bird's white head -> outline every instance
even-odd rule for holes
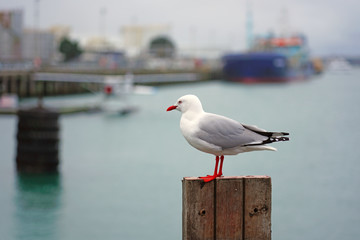
[[[197,96],[193,95],[186,95],[179,98],[176,103],[168,108],[167,107],[167,111],[171,111],[175,109],[183,113],[187,112],[188,111],[202,112],[203,110],[202,105],[200,101]]]

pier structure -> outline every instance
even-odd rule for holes
[[[124,77],[127,72],[113,72],[95,71],[77,72],[47,71],[0,71],[0,94],[16,94],[19,98],[28,97],[62,95],[84,93],[101,90],[99,83],[103,83],[105,78],[108,76],[115,77]],[[167,84],[186,83],[203,81],[221,78],[220,73],[216,72],[202,71],[188,72],[158,71],[156,72],[148,71],[133,72],[134,84],[149,85],[154,86]]]
[[[84,83],[66,82],[38,81],[36,78],[36,73],[31,71],[0,71],[0,94],[16,94],[19,98],[30,97],[46,96],[57,95],[62,95],[82,93],[88,92],[87,88],[95,88],[97,84],[91,83]]]

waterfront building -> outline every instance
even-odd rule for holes
[[[122,27],[122,36],[124,48],[129,56],[134,56],[138,55],[142,52],[148,50],[150,42],[155,38],[159,36],[170,36],[171,27],[168,25],[127,25]]]
[[[25,29],[23,33],[23,59],[33,59],[36,61],[40,61],[40,64],[44,64],[49,63],[54,59],[56,50],[57,48],[54,34],[50,30],[45,30]]]
[[[23,11],[19,9],[12,10],[0,10],[0,60],[4,61],[5,60],[9,61],[20,60],[22,57],[22,46],[23,24]]]

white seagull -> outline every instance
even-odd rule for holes
[[[229,118],[215,114],[205,112],[200,101],[196,95],[186,95],[179,98],[175,104],[166,109],[170,111],[175,109],[181,112],[180,128],[183,135],[190,145],[199,150],[216,156],[216,160],[214,174],[203,177],[199,177],[205,181],[203,182],[208,182],[222,176],[222,170],[224,155],[234,155],[245,152],[264,150],[276,151],[276,149],[265,144],[281,141],[288,141],[289,137],[283,137],[290,133],[282,132],[269,132],[254,126],[242,124]],[[220,167],[218,172],[218,166],[220,160]]]

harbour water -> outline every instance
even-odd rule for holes
[[[214,157],[196,150],[189,146],[181,135],[179,128],[180,113],[164,111],[180,97],[189,93],[199,95],[205,110],[227,116],[244,123],[256,125],[264,129],[290,132],[291,141],[273,144],[277,152],[255,152],[225,157],[224,174],[229,176],[240,175],[268,175],[272,177],[273,196],[272,203],[272,238],[277,240],[332,239],[357,239],[360,235],[360,194],[359,190],[360,176],[360,148],[358,144],[360,137],[360,70],[354,70],[345,74],[325,73],[309,81],[280,85],[242,85],[217,81],[176,86],[161,87],[155,95],[132,96],[130,102],[139,107],[139,111],[127,116],[99,113],[86,113],[61,116],[61,165],[58,174],[34,176],[16,174],[15,170],[16,136],[16,116],[0,116],[0,240],[40,240],[75,239],[79,240],[116,239],[141,240],[146,239],[162,240],[181,239],[181,179],[185,176],[201,176],[213,172]],[[94,99],[92,95],[48,98],[44,102],[49,105],[61,102],[83,102]]]

